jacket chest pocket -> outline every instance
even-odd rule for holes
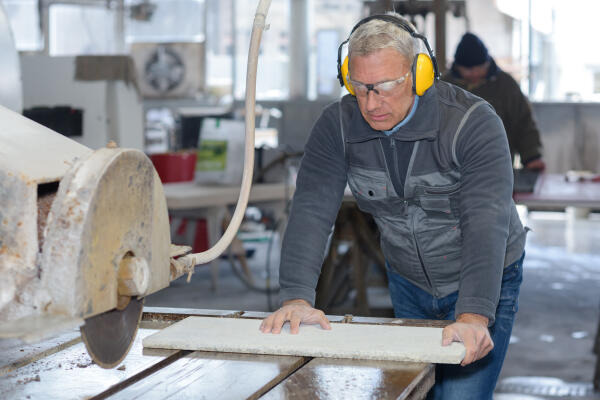
[[[419,201],[422,212],[415,227],[417,239],[426,262],[431,263],[436,263],[445,262],[456,259],[460,257],[461,241],[461,234],[458,216],[454,201],[448,193],[442,193],[441,189],[438,193],[428,193],[420,196]]]
[[[388,180],[387,175],[385,171],[372,170],[368,170],[356,167],[350,167],[348,173],[348,183],[360,209],[365,212],[375,215],[380,215],[387,208],[386,205],[393,191],[391,184]]]
[[[418,200],[422,209],[429,218],[446,220],[457,220],[460,215],[458,203],[458,196],[460,188],[460,183],[456,183],[451,185],[440,187],[421,187],[419,191]]]
[[[445,195],[431,195],[427,196],[423,196],[419,199],[419,203],[426,217],[425,224],[428,225],[431,223],[438,225],[441,223],[453,224],[458,222],[459,213],[458,206],[454,200]]]

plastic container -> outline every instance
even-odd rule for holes
[[[152,154],[150,158],[153,163],[162,183],[194,181],[197,155],[195,151],[181,151],[179,152]]]
[[[199,184],[211,184],[240,186],[242,179],[244,160],[245,128],[244,121],[220,118],[206,118],[203,123],[198,152],[198,156],[195,176],[196,180]]]

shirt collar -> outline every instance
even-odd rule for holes
[[[412,106],[410,111],[408,115],[394,127],[390,130],[385,131],[381,131],[388,136],[396,132],[403,126],[409,122],[415,113],[416,110],[418,105],[419,99],[420,96],[416,95]]]

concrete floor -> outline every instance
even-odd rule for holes
[[[593,394],[591,383],[596,359],[592,349],[600,312],[600,215],[592,214],[588,219],[575,219],[567,213],[547,212],[532,212],[528,214],[521,208],[522,219],[532,230],[528,237],[524,270],[524,281],[521,288],[520,305],[508,353],[496,391],[495,400],[582,399],[600,399],[600,393]],[[146,305],[152,306],[269,311],[269,302],[265,294],[248,288],[233,272],[230,263],[224,260],[220,264],[218,287],[216,291],[211,290],[209,267],[199,267],[188,285],[183,278],[175,282],[170,287],[147,298]],[[257,250],[250,263],[251,270],[259,279],[265,277],[266,243],[247,244]],[[380,307],[392,307],[385,289],[375,288],[369,292],[370,302]],[[275,237],[271,259],[271,276],[277,282],[278,255],[279,241]],[[273,308],[279,306],[276,293],[270,299]]]

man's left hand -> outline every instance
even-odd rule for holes
[[[456,322],[445,327],[442,333],[442,345],[447,346],[454,342],[462,342],[466,348],[466,353],[461,365],[465,366],[484,357],[493,349],[494,345],[487,327],[489,322],[488,318],[478,314],[464,313],[457,318]]]

